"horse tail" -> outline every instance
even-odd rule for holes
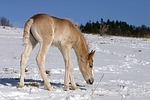
[[[25,45],[30,43],[30,39],[29,38],[31,34],[31,27],[33,23],[33,19],[28,19],[30,20],[27,20],[24,26],[24,31],[22,41],[24,45]]]

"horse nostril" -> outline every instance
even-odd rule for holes
[[[92,78],[91,78],[87,80],[87,84],[93,85],[92,84],[94,83],[94,79]]]

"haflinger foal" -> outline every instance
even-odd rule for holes
[[[95,52],[93,49],[90,53],[88,46],[84,37],[79,29],[74,23],[67,19],[62,19],[58,18],[45,14],[36,14],[27,20],[24,27],[23,42],[25,46],[25,49],[21,56],[20,67],[20,81],[19,86],[20,88],[24,86],[24,80],[25,68],[30,54],[32,50],[33,50],[37,43],[40,43],[40,48],[36,58],[37,64],[39,68],[40,72],[41,75],[44,81],[45,88],[48,90],[52,90],[52,87],[48,80],[48,78],[45,71],[45,59],[48,52],[50,46],[53,45],[57,47],[60,51],[64,59],[65,66],[65,70],[64,85],[65,90],[69,90],[69,83],[71,83],[72,88],[74,91],[77,87],[74,80],[73,69],[73,67],[70,53],[72,48],[73,48],[76,54],[79,67],[80,70],[87,84],[93,84],[94,80],[93,69],[93,56]]]

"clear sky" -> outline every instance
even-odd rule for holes
[[[150,0],[0,0],[0,17],[5,17],[10,20],[11,23],[15,26],[19,27],[23,27],[24,24],[27,19],[33,15],[37,13],[46,13],[55,16],[63,18],[69,18],[75,22],[79,24],[84,24],[90,20],[93,21],[98,21],[102,18],[103,18],[105,22],[107,19],[113,20],[124,21],[128,23],[136,26],[140,26],[143,24],[150,27]]]

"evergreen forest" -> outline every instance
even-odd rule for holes
[[[115,20],[117,21],[112,20],[112,21],[108,19],[107,21],[104,21],[102,17],[100,21],[93,22],[89,21],[84,25],[80,24],[82,25],[79,26],[81,30],[83,33],[87,33],[98,34],[102,36],[109,35],[120,36],[135,37],[143,37],[150,38],[150,28],[145,25],[138,26],[127,24],[126,22],[122,21]]]

